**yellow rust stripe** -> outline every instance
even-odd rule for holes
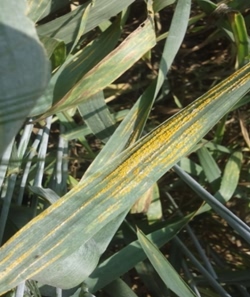
[[[40,215],[31,221],[0,249],[0,294],[15,286],[19,282],[30,277],[45,268],[44,260],[50,265],[55,261],[64,256],[66,252],[64,244],[73,242],[80,228],[84,228],[85,242],[113,216],[117,215],[135,202],[127,197],[133,190],[134,200],[140,195],[144,186],[154,182],[168,169],[190,150],[195,143],[215,124],[211,118],[211,124],[209,118],[204,114],[214,107],[219,108],[221,104],[228,104],[228,110],[236,103],[236,99],[230,103],[221,100],[221,96],[233,94],[237,89],[244,87],[244,91],[250,90],[250,62],[231,76],[202,96],[168,121],[165,122],[120,155],[106,168],[101,168],[100,171],[90,176]],[[94,223],[88,220],[88,214],[94,208],[97,216]],[[218,115],[213,115],[218,119],[224,115],[218,108]],[[50,241],[55,235],[58,240]],[[34,243],[32,236],[37,236]],[[41,257],[36,258],[37,252]],[[46,230],[46,224],[50,225]]]

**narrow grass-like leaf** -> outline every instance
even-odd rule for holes
[[[136,62],[141,56],[155,45],[155,34],[152,20],[149,18],[132,33],[114,50],[97,65],[88,72],[63,98],[58,98],[53,106],[45,115],[46,116],[72,107],[87,99],[91,96],[102,90],[116,79]]]
[[[173,239],[173,241],[176,245],[177,243],[177,246],[181,248],[181,249],[184,253],[191,261],[196,267],[200,272],[206,279],[211,286],[219,293],[221,297],[229,297],[228,293],[225,290],[218,282],[216,278],[209,272],[206,269],[194,255],[177,236]]]
[[[226,165],[222,178],[221,186],[218,193],[215,194],[216,197],[219,196],[218,198],[222,198],[225,202],[229,200],[233,195],[238,185],[242,162],[243,156],[241,152],[234,152],[230,157]]]
[[[44,198],[51,204],[55,203],[60,198],[52,189],[48,188],[44,188],[36,186],[29,186],[30,190],[35,194]]]
[[[6,148],[2,156],[0,167],[0,185],[2,188],[2,184],[3,185],[7,170],[9,165],[11,153],[12,153],[14,142],[15,140],[13,135],[13,137],[11,141]]]
[[[162,58],[160,62],[159,70],[156,87],[155,92],[157,95],[165,79],[167,73],[170,68],[177,53],[179,49],[185,35],[188,24],[191,6],[191,0],[186,0],[184,1],[178,1],[171,24],[168,35],[163,52]]]
[[[0,293],[3,293],[25,279],[34,277],[38,273],[54,265],[63,258],[68,256],[89,240],[107,224],[127,209],[170,168],[192,149],[195,145],[232,107],[250,88],[250,64],[247,64],[228,78],[213,88],[170,119],[161,125],[116,157],[113,162],[88,177],[58,201],[34,219],[22,229],[0,249]],[[62,280],[64,286],[68,286]]]
[[[75,50],[76,50],[76,46],[77,46],[81,38],[85,31],[86,24],[90,13],[90,10],[93,9],[94,4],[92,2],[88,4],[83,13],[80,24],[77,35],[74,40],[74,42],[72,46],[71,52]]]
[[[67,191],[68,166],[68,143],[60,134],[59,138],[57,150],[57,154],[56,163],[48,185],[49,187],[50,188],[54,190],[59,196],[63,196]],[[64,126],[62,125],[61,124],[60,129],[63,133],[64,129]]]
[[[113,117],[109,111],[104,99],[103,93],[102,91],[92,96],[92,97],[78,105],[78,109],[80,113],[83,117],[85,122],[89,126],[96,137],[101,139],[105,144],[111,136],[115,130],[115,123]]]
[[[104,288],[104,291],[108,292],[109,296],[112,297],[137,297],[137,296],[132,290],[122,279],[118,278],[119,279],[115,280]]]
[[[80,125],[77,127],[75,127],[66,131],[63,134],[62,132],[62,136],[65,140],[69,140],[78,139],[80,137],[88,135],[92,133],[91,129],[86,125],[80,126]]]
[[[62,65],[66,58],[66,49],[65,45],[63,41],[52,38],[46,36],[42,36],[41,35],[40,40],[43,44],[46,50],[47,54],[47,55],[50,59],[52,66],[52,70],[53,70],[61,65]]]
[[[36,22],[47,16],[48,14],[56,11],[61,9],[69,7],[69,3],[68,0],[46,0],[40,1],[32,0],[28,0],[27,3],[27,16],[35,22]]]
[[[92,174],[100,168],[100,166],[107,164],[107,160],[112,161],[116,157],[128,146],[136,141],[140,136],[152,106],[154,95],[154,91],[155,83],[153,86],[147,89],[134,105],[123,121],[116,130],[113,135],[109,141],[104,147],[100,153],[85,173],[81,181],[85,179],[88,176]]]
[[[142,280],[143,284],[147,289],[153,296],[164,297],[169,296],[170,292],[165,283],[164,283],[159,275],[150,262],[150,261],[146,260],[145,261],[138,263],[135,267],[135,269],[140,279]]]
[[[83,12],[86,8],[89,3],[88,1],[86,4],[81,5],[73,11],[65,15],[43,25],[38,26],[37,30],[39,35],[43,35],[56,38],[62,40],[67,44],[71,43],[77,35]],[[93,29],[104,21],[110,19],[111,17],[116,15],[136,0],[125,0],[121,1],[113,0],[94,0],[94,9],[90,10],[90,14],[85,27],[85,33],[86,33]]]
[[[212,151],[223,153],[230,154],[233,152],[232,149],[226,147],[216,143],[210,141],[208,142],[205,140],[203,140],[203,143],[205,147]]]
[[[213,2],[209,0],[197,0],[198,5],[207,13],[210,13],[214,11],[217,7],[217,5]]]
[[[106,160],[111,160],[115,157],[126,147],[132,144],[139,139],[153,104],[164,82],[164,77],[166,76],[185,34],[185,30],[178,30],[180,18],[185,29],[187,26],[190,10],[191,1],[187,0],[182,2],[177,6],[169,33],[170,34],[170,38],[166,40],[161,58],[159,74],[155,80],[149,86],[138,100],[124,120],[114,133],[113,136],[92,164],[83,177],[85,179],[87,175],[95,172],[95,170],[106,163]],[[148,11],[149,16],[152,14],[150,4],[149,2]]]
[[[236,68],[240,67],[246,63],[247,62],[249,62],[250,56],[250,44],[245,22],[243,17],[241,13],[236,11],[230,11],[227,13],[234,37],[235,42],[237,49],[237,63]]]
[[[43,129],[39,129],[37,133],[36,138],[32,144],[32,148],[28,154],[27,158],[27,162],[23,171],[23,173],[20,185],[19,193],[17,199],[17,204],[20,205],[22,204],[24,193],[26,185],[30,171],[32,160],[36,154],[37,150],[38,147],[41,141],[43,132]]]
[[[194,162],[188,158],[185,157],[181,159],[178,164],[182,169],[193,176],[199,176],[203,170],[202,171],[202,167]]]
[[[148,258],[162,279],[165,283],[177,296],[182,297],[192,297],[196,296],[187,285],[181,278],[176,271],[167,260],[163,255],[142,232],[138,230],[137,234],[140,243],[142,247]]]
[[[147,212],[147,217],[149,224],[151,224],[161,220],[163,216],[162,206],[160,198],[159,188],[157,184],[158,183],[154,184],[151,190],[152,192],[152,200]]]
[[[208,181],[215,190],[219,189],[218,188],[218,180],[220,179],[221,175],[221,171],[219,168],[210,152],[205,147],[201,147],[197,152],[200,162],[206,177]]]
[[[40,2],[32,0],[28,0],[27,3],[27,7],[26,12],[27,16],[35,22],[36,22],[41,18],[44,16],[48,15],[48,14],[50,10],[52,0],[47,0]]]
[[[10,163],[8,169],[9,173],[7,178],[6,176],[5,184],[1,192],[1,197],[3,201],[3,205],[1,210],[0,225],[1,226],[0,231],[0,245],[2,245],[3,236],[5,227],[7,220],[10,206],[14,191],[15,185],[17,178],[18,174],[20,171],[20,161],[17,161],[12,163],[10,159]],[[18,156],[17,151],[15,143],[12,150],[11,160],[18,160]]]
[[[227,116],[228,115],[224,116],[218,124],[216,128],[215,134],[214,137],[214,142],[218,144],[220,144],[221,143],[226,129],[226,124]]]
[[[131,269],[138,263],[146,259],[146,256],[137,240],[130,243],[125,247],[98,265],[94,272],[85,281],[90,289],[91,291],[95,292],[114,280],[118,277],[121,276]],[[186,225],[191,218],[191,216],[185,217],[187,218],[182,218],[176,222],[171,224],[168,223],[167,226],[161,228],[147,235],[150,240],[156,245],[160,247],[169,241]]]
[[[44,95],[38,101],[35,107],[29,115],[31,117],[33,117],[41,114],[48,110],[52,105],[53,102],[56,102],[61,99],[66,93],[70,91],[82,77],[102,60],[105,56],[109,54],[111,50],[115,47],[120,36],[121,30],[119,23],[115,21],[111,26],[96,39],[89,44],[80,51],[74,54],[75,55],[68,56],[65,62],[60,68],[53,76],[50,81],[49,85]]]
[[[153,7],[155,12],[158,12],[164,8],[176,2],[176,0],[157,0],[153,1]]]

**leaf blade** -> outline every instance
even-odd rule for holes
[[[104,226],[118,215],[129,208],[143,193],[184,155],[188,153],[194,146],[215,124],[250,88],[250,63],[249,63],[222,82],[170,119],[158,127],[146,136],[122,153],[108,166],[91,175],[62,198],[34,219],[20,231],[0,249],[0,294],[24,280],[33,276],[50,265],[71,254],[91,238]],[[36,243],[33,238],[37,238]]]
[[[181,278],[176,271],[167,260],[163,255],[152,243],[139,229],[137,233],[138,238],[141,245],[148,258],[164,282],[177,296],[182,297],[194,297],[196,296]]]

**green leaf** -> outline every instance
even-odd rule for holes
[[[98,266],[92,274],[85,281],[90,289],[94,292],[102,288],[114,280],[119,276],[121,276],[127,272],[131,269],[138,263],[146,259],[146,256],[137,240],[130,243],[125,247],[98,265]],[[168,223],[164,226],[153,232],[147,235],[150,240],[156,245],[160,247],[169,241],[186,225],[191,218],[191,216],[187,216],[187,217],[179,219],[176,223]]]
[[[37,100],[43,93],[47,86],[50,74],[50,66],[44,50],[37,36],[34,24],[25,16],[25,1],[12,1],[4,1],[1,6],[0,15],[0,45],[1,43],[0,52],[0,74],[1,78],[0,83],[0,88],[1,92],[0,99],[0,136],[1,140],[0,151],[0,158],[5,149],[22,125],[29,112]]]
[[[52,66],[52,70],[53,70],[61,65],[62,65],[66,58],[66,49],[65,45],[63,41],[52,38],[46,36],[42,36],[41,35],[40,40],[43,44],[46,50],[47,54],[47,55],[50,59]]]
[[[140,244],[142,247],[148,258],[162,279],[165,283],[177,296],[182,297],[192,297],[196,296],[187,285],[181,278],[176,271],[167,260],[163,255],[142,232],[139,229],[137,233]]]
[[[188,158],[184,157],[179,162],[179,166],[185,171],[193,176],[198,176],[200,175],[202,171],[202,167],[194,162]]]
[[[156,94],[158,93],[165,79],[167,73],[171,66],[184,38],[188,24],[191,6],[191,0],[187,0],[185,1],[178,1],[177,4],[168,34],[167,41],[163,50],[163,55],[160,64],[158,77],[157,79]]]
[[[91,2],[92,3],[88,4],[83,13],[80,24],[77,35],[72,46],[71,52],[75,50],[76,50],[78,44],[81,38],[85,31],[86,25],[90,12],[90,10],[94,4]]]
[[[104,291],[106,291],[110,297],[137,297],[137,296],[133,291],[122,279],[118,278],[104,288]]]
[[[187,27],[190,10],[191,2],[188,0],[179,3],[174,14],[171,27],[169,33],[170,38],[167,39],[164,46],[162,57],[161,57],[159,74],[155,80],[153,81],[136,102],[129,113],[117,129],[108,143],[88,169],[83,178],[84,180],[88,174],[94,173],[96,169],[108,162],[105,160],[111,160],[119,154],[124,148],[129,146],[139,139],[153,104],[163,84],[168,71],[180,46],[185,34],[185,28]],[[150,0],[148,3],[148,14],[151,15]],[[181,19],[183,28],[181,30],[177,30]]]
[[[242,97],[250,90],[250,62],[236,72],[161,125],[120,154],[110,163],[89,176],[68,193],[34,219],[22,229],[0,249],[0,293],[5,292],[27,278],[35,278],[36,274],[46,270],[79,249],[83,244],[87,242],[106,225],[120,214],[129,209],[133,203],[169,169],[185,155],[189,153],[195,145],[232,107]],[[61,279],[63,288],[69,286]]]
[[[150,261],[146,260],[145,261],[138,263],[135,267],[135,269],[140,279],[142,280],[143,284],[147,289],[153,296],[164,297],[169,296],[170,291],[162,280],[161,278],[150,262]]]
[[[73,55],[68,56],[65,62],[53,76],[50,81],[49,85],[44,95],[40,98],[35,107],[30,114],[30,118],[41,114],[48,110],[52,105],[52,103],[62,99],[63,96],[73,88],[80,79],[106,56],[116,45],[121,33],[121,29],[119,25],[120,21],[119,20],[115,22],[96,39],[92,41],[85,47],[81,50]]]
[[[152,188],[152,199],[151,203],[147,212],[147,217],[149,224],[155,223],[157,221],[161,220],[163,216],[162,205],[161,203],[159,189],[157,184],[154,184]]]
[[[110,84],[142,57],[142,55],[155,45],[155,36],[154,27],[151,19],[148,19],[143,23],[132,33],[115,49],[78,81],[75,85],[63,98],[57,93],[53,100],[55,104],[52,107],[44,116],[59,112],[72,107],[89,98],[95,94],[103,90],[106,86]],[[58,89],[61,88],[59,84]]]
[[[93,271],[96,267],[98,263],[100,256],[106,249],[110,241],[110,234],[115,234],[118,228],[126,216],[126,212],[124,212],[107,224],[88,241],[83,243],[79,248],[67,257],[56,262],[55,265],[49,266],[45,273],[43,270],[39,272],[32,278],[41,283],[45,283],[53,286],[60,287],[74,287],[80,283],[88,277]]]
[[[241,152],[234,152],[230,157],[225,167],[222,179],[221,186],[218,193],[215,194],[216,198],[218,196],[223,199],[224,203],[225,202],[229,201],[232,197],[238,185],[241,168],[243,156]]]
[[[65,15],[43,25],[38,26],[37,30],[39,35],[44,35],[62,40],[67,44],[68,44],[75,40],[81,20],[84,11],[88,5],[89,1],[85,4],[81,5],[71,12]],[[120,12],[126,8],[136,0],[125,0],[121,1],[113,0],[94,0],[94,6],[90,9],[90,13],[87,21],[85,29],[85,33],[86,33],[93,29],[103,22],[103,21],[108,20],[113,16],[117,15]]]
[[[158,12],[164,8],[176,2],[176,0],[157,0],[153,1],[153,7],[155,12]]]
[[[27,0],[27,11],[26,9],[27,16],[35,22],[36,22],[47,16],[51,13],[59,10],[66,7],[70,8],[69,7],[69,1],[67,0],[45,0],[41,1],[31,0]]]
[[[248,36],[245,22],[243,17],[241,13],[233,10],[232,11],[230,10],[227,14],[231,27],[233,33],[236,46],[237,50],[237,61],[236,66],[237,68],[242,66],[247,62],[249,62],[250,58],[250,40]]]
[[[207,148],[203,147],[197,151],[197,152],[200,162],[206,177],[208,181],[211,185],[216,191],[218,188],[218,180],[220,179],[221,175],[221,171],[219,168],[210,152],[209,152]]]
[[[91,97],[90,99],[83,102],[78,105],[79,112],[83,116],[84,120],[89,127],[92,131],[95,136],[100,139],[105,143],[106,143],[111,136],[115,130],[115,123],[113,117],[109,111],[104,99],[103,92],[99,92]]]
[[[239,233],[239,234],[246,242],[250,243],[250,227],[243,221],[221,203],[218,198],[213,196],[208,192],[198,183],[193,179],[178,166],[176,164],[174,167],[175,172],[180,176],[182,180],[186,182],[190,187],[195,192],[215,210],[235,231]],[[203,205],[197,212],[197,214],[208,210],[209,208],[207,210],[207,205]]]
[[[212,12],[217,8],[216,4],[209,0],[197,0],[198,5],[207,13],[208,13],[208,14]]]

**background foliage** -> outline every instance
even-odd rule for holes
[[[1,190],[0,240],[3,244],[0,250],[0,294],[20,296],[128,296],[249,296],[249,157],[248,111],[250,82],[249,45],[250,7],[247,1],[235,0],[218,2],[206,0],[107,1],[103,0],[73,2],[44,0],[40,1],[29,0],[20,2],[6,1],[1,10],[0,100],[1,108],[0,182]]]

